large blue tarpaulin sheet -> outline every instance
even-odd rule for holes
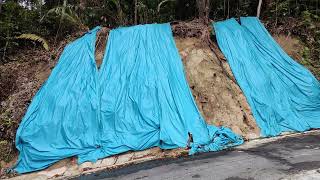
[[[262,135],[267,136],[274,136],[286,131],[304,131],[313,128],[320,128],[320,85],[318,80],[304,67],[296,62],[285,53],[268,32],[260,21],[255,17],[241,17],[241,25],[234,19],[218,22],[213,24],[215,31],[218,44],[223,53],[226,57],[234,75],[238,83],[245,95],[255,118],[261,130]]]
[[[110,32],[104,57],[100,68],[98,69],[95,62],[95,48],[96,34],[100,27],[93,29],[77,40],[66,46],[56,66],[53,70],[49,78],[34,97],[19,127],[16,137],[16,146],[20,153],[17,165],[15,170],[22,173],[43,169],[64,158],[78,155],[78,162],[92,161],[131,150],[141,150],[156,146],[167,149],[190,146],[190,154],[209,151],[216,151],[243,143],[243,139],[227,128],[207,125],[198,110],[184,75],[183,66],[172,35],[170,24],[153,24],[114,29]],[[188,145],[189,134],[192,135],[193,142]]]

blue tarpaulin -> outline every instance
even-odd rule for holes
[[[223,53],[226,57],[234,75],[238,83],[245,95],[255,118],[261,130],[262,135],[267,136],[274,136],[286,131],[304,131],[313,128],[320,128],[320,85],[318,80],[304,67],[296,62],[285,53],[268,32],[260,21],[255,17],[241,17],[241,26],[235,19],[231,19],[213,24],[215,31],[218,44]]]
[[[165,149],[169,149],[188,146],[189,132],[192,136],[193,141],[190,145],[190,154],[201,152],[220,150],[243,143],[243,139],[227,128],[207,125],[198,110],[184,75],[183,66],[172,35],[170,24],[153,24],[114,29],[110,32],[105,53],[101,67],[98,69],[95,62],[95,48],[96,34],[100,27],[95,28],[77,40],[66,46],[56,66],[53,70],[49,78],[34,97],[19,127],[16,137],[16,146],[20,153],[17,165],[15,170],[22,173],[43,169],[64,158],[78,155],[78,163],[92,161],[131,150],[141,150],[156,146]]]

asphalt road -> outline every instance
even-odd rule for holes
[[[75,178],[77,179],[86,180],[97,179],[133,179],[137,180],[154,179],[181,179],[185,180],[190,179],[238,180],[257,180],[290,179],[320,179],[320,131],[308,134],[303,134],[293,137],[286,137],[272,142],[264,143],[252,148],[239,148],[232,150],[219,152],[205,153],[193,156],[174,159],[157,160],[129,166],[113,170],[107,170]]]

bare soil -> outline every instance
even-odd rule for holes
[[[259,136],[259,130],[257,127],[249,107],[243,94],[238,85],[229,78],[222,69],[218,59],[204,42],[197,38],[176,38],[176,43],[181,55],[182,56],[186,75],[195,100],[203,116],[209,124],[213,124],[219,126],[226,126],[231,128],[235,132],[243,136],[247,139],[255,138]],[[230,69],[227,62],[223,62],[224,69],[226,69],[227,73],[232,76]]]

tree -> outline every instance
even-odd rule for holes
[[[262,3],[262,0],[259,0],[258,6],[257,9],[257,16],[259,19],[260,15]]]
[[[198,14],[199,18],[205,23],[208,24],[209,15],[210,9],[210,1],[208,0],[197,0]]]

